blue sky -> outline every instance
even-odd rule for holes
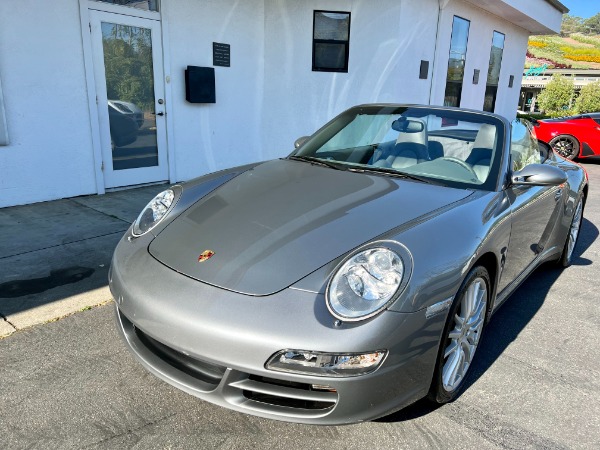
[[[587,18],[595,15],[600,12],[600,0],[558,0],[563,4],[570,9],[569,15]]]

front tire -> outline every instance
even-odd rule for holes
[[[549,143],[553,150],[562,157],[569,160],[573,160],[579,156],[580,146],[578,140],[574,137],[570,135],[559,135],[552,139]]]
[[[573,253],[578,239],[583,217],[584,198],[580,197],[575,208],[573,216],[569,230],[561,256],[559,260],[559,265],[565,268],[570,266],[572,262]]]
[[[470,271],[461,286],[450,309],[442,337],[435,371],[428,397],[432,401],[439,404],[443,404],[454,400],[459,394],[464,385],[486,323],[490,304],[492,289],[488,272],[483,266],[477,266]]]

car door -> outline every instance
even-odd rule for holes
[[[554,231],[556,215],[560,212],[560,206],[563,193],[563,186],[511,186],[506,189],[506,194],[511,204],[511,233],[504,267],[498,288],[498,293],[516,279],[543,253]],[[513,171],[519,170],[529,164],[542,162],[542,154],[528,124],[518,119],[512,123],[511,138],[511,162]]]
[[[584,122],[584,125],[581,130],[581,134],[578,138],[582,144],[582,148],[579,153],[583,156],[591,156],[600,154],[600,114],[588,114]]]

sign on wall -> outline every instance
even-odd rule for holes
[[[9,143],[7,126],[4,105],[1,82],[0,85],[0,145],[8,145]]]
[[[230,44],[219,43],[213,42],[213,66],[230,67]]]

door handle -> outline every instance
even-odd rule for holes
[[[165,114],[165,113],[161,111],[161,112],[156,113],[157,116],[164,116]]]
[[[562,188],[558,188],[556,192],[554,197],[555,199],[555,201],[559,201],[562,197],[562,193],[563,189]]]

